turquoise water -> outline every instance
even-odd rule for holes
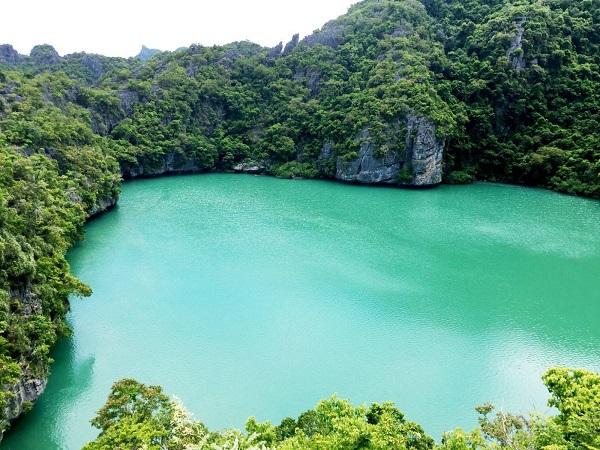
[[[475,406],[490,401],[512,412],[549,411],[540,377],[549,366],[564,365],[600,370],[600,203],[539,190],[500,185],[442,186],[432,190],[405,190],[367,187],[317,181],[296,181],[250,176],[216,174],[143,180],[125,184],[119,207],[88,224],[86,239],[68,254],[74,273],[95,290],[91,298],[73,300],[69,319],[75,334],[54,349],[56,362],[46,391],[31,413],[16,424],[1,445],[2,449],[77,449],[97,435],[88,422],[105,401],[112,383],[124,376],[163,386],[167,394],[174,394],[211,429],[242,427],[248,416],[277,423],[286,416],[294,417],[335,393],[357,404],[390,400],[437,439],[443,430],[476,426]]]

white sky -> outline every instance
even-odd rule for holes
[[[171,50],[194,43],[205,45],[224,44],[238,40],[249,40],[267,47],[274,47],[279,41],[288,42],[294,33],[299,33],[301,38],[324,25],[328,21],[346,13],[348,8],[359,0],[168,0],[160,2],[155,0],[1,0],[0,44],[12,44],[19,53],[28,54],[34,45],[47,43],[53,45],[60,55],[82,51],[110,56],[135,56],[140,50],[142,45],[163,50]]]

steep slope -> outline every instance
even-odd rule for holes
[[[68,295],[89,295],[91,289],[72,276],[64,255],[74,242],[83,237],[83,225],[86,218],[115,203],[120,191],[116,160],[109,155],[106,145],[90,128],[89,112],[72,104],[74,83],[63,75],[45,74],[30,78],[15,72],[0,72],[0,261],[0,428],[0,432],[43,393],[51,362],[49,349],[60,338],[70,333],[64,319],[69,308]]]
[[[227,170],[240,161],[257,162],[279,176],[320,176],[353,182],[422,185],[434,185],[443,180],[453,183],[479,179],[536,185],[580,195],[599,197],[598,186],[598,81],[598,1],[529,3],[497,1],[484,4],[375,0],[359,2],[344,15],[301,41],[297,35],[286,45],[267,50],[246,42],[220,47],[193,46],[184,51],[162,55],[125,77],[105,78],[101,87],[116,92],[129,103],[123,108],[132,110],[131,99],[137,109],[109,135],[121,146],[126,175],[147,174],[185,170]]]
[[[347,15],[329,23],[320,31],[300,42],[296,36],[285,48],[265,49],[246,42],[220,47],[193,46],[184,51],[159,55],[125,80],[106,80],[102,87],[129,94],[136,102],[135,111],[109,134],[120,145],[125,176],[150,175],[167,171],[214,169],[226,170],[239,161],[259,161],[279,174],[310,174],[357,182],[418,185],[434,185],[441,182],[443,151],[446,137],[456,129],[456,114],[442,95],[443,84],[437,82],[432,68],[443,55],[443,46],[432,40],[434,25],[422,4],[415,2],[364,2],[351,9]],[[181,160],[181,165],[170,166],[173,158]]]

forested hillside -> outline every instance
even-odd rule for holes
[[[42,393],[50,365],[49,348],[69,331],[64,321],[70,295],[89,295],[90,289],[71,276],[64,254],[82,236],[85,219],[116,204],[121,179],[170,173],[213,171],[265,172],[281,177],[318,177],[370,184],[419,186],[487,180],[539,186],[571,194],[600,198],[600,0],[491,1],[393,0],[364,0],[308,37],[267,49],[246,41],[211,47],[195,45],[180,51],[159,53],[144,61],[78,53],[60,57],[50,45],[36,46],[29,56],[19,55],[9,44],[0,46],[0,386],[0,430]]]
[[[49,348],[69,331],[64,319],[69,306],[67,296],[72,295],[89,295],[91,289],[72,276],[64,255],[77,239],[83,239],[83,224],[87,218],[118,199],[120,178],[117,161],[110,155],[106,141],[92,132],[89,125],[89,112],[71,102],[74,83],[63,74],[43,74],[30,78],[16,72],[1,72],[0,78],[0,161],[0,382],[3,388],[0,392],[0,400],[5,406],[0,410],[2,428],[42,393],[49,370]]]

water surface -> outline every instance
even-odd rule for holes
[[[3,449],[77,449],[97,435],[88,422],[105,401],[113,381],[130,376],[146,383],[162,385],[168,394],[174,394],[210,428],[243,427],[248,416],[277,423],[287,416],[294,417],[335,393],[358,404],[390,400],[434,437],[459,426],[469,429],[476,426],[475,406],[490,401],[512,412],[547,411],[547,393],[539,378],[549,366],[560,365],[600,370],[600,203],[538,190],[501,185],[444,186],[424,191],[364,187],[317,181],[289,181],[270,178],[214,174],[126,182],[118,208],[87,224],[86,239],[68,254],[74,273],[93,288],[92,298],[73,300],[69,319],[75,335],[59,344],[47,390],[32,412],[17,424],[2,444]]]

